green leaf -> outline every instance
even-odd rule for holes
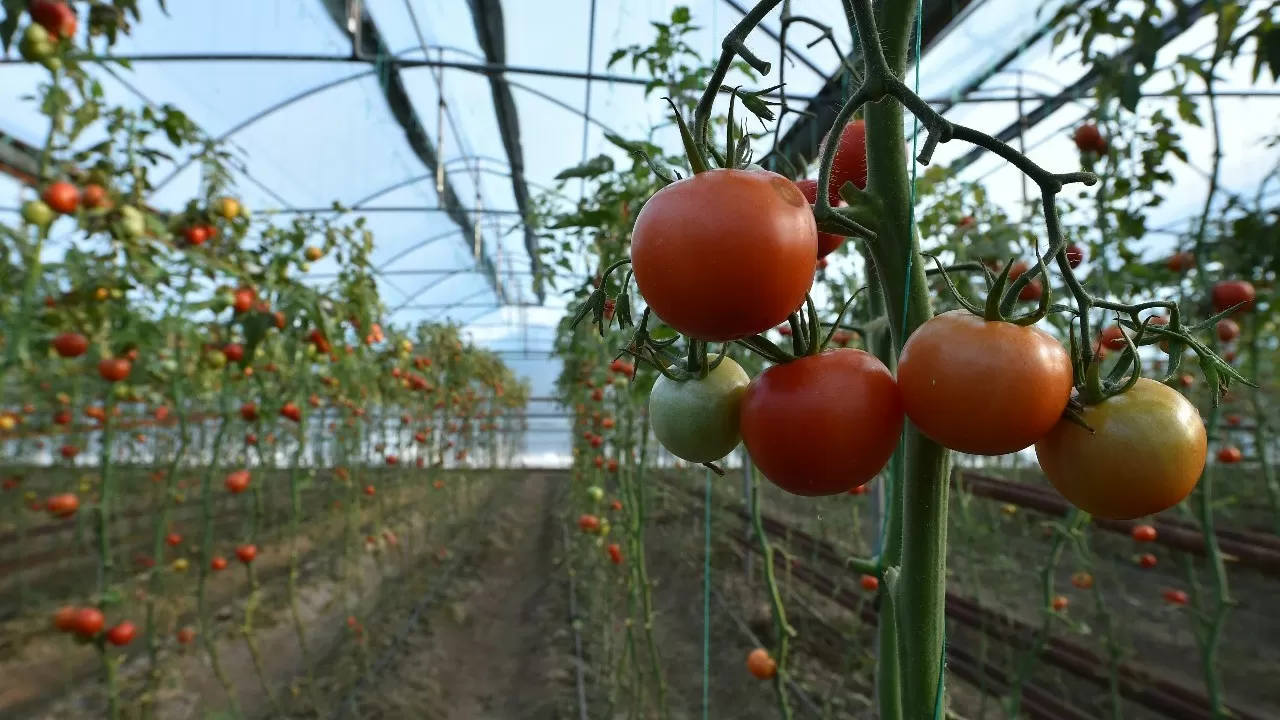
[[[1138,103],[1141,97],[1141,84],[1145,78],[1139,77],[1134,69],[1130,67],[1130,71],[1123,77],[1119,95],[1119,99],[1123,107],[1131,112],[1136,112]]]
[[[678,6],[673,9],[671,16],[671,21],[673,25],[680,24],[688,24],[691,20],[691,12],[687,6]]]
[[[611,172],[614,168],[614,162],[609,156],[602,154],[582,164],[567,169],[554,176],[558,180],[564,180],[572,178],[593,178]]]
[[[617,62],[627,55],[627,50],[621,48],[614,51],[611,55],[606,65],[606,69],[610,68]]]
[[[3,0],[3,9],[6,17],[0,24],[0,43],[6,54],[10,48],[18,25],[19,19],[26,7],[28,0]]]

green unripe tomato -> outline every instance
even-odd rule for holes
[[[116,399],[123,400],[129,397],[132,391],[125,383],[116,383],[113,390]]]
[[[43,26],[36,23],[32,23],[25,28],[22,41],[37,45],[52,45],[52,40],[47,30]]]
[[[120,221],[121,227],[128,238],[136,239],[142,237],[145,233],[146,228],[145,223],[145,218],[141,212],[132,206],[123,206],[120,211]]]
[[[604,491],[600,488],[596,486],[591,486],[587,491],[590,498],[596,502],[600,502],[604,496]]]
[[[216,370],[224,368],[227,362],[225,355],[219,350],[212,350],[204,354],[204,359],[207,365]]]
[[[62,62],[60,58],[51,54],[40,59],[40,62],[45,68],[51,72],[58,72],[62,66]]]
[[[750,379],[739,364],[727,357],[704,378],[677,382],[660,375],[655,383],[649,398],[649,419],[657,439],[672,454],[686,461],[698,463],[712,462],[723,458],[740,443],[739,408]],[[714,357],[708,356],[707,363],[714,362]]]
[[[28,223],[42,228],[48,226],[54,218],[54,214],[51,208],[47,204],[40,200],[32,200],[27,202],[23,205],[21,213],[24,220]]]
[[[311,268],[311,263],[304,262],[299,265],[300,270],[304,273],[309,272]]]

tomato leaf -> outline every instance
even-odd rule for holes
[[[6,54],[12,45],[12,40],[17,28],[19,19],[27,4],[27,0],[3,0],[3,8],[5,15],[4,21],[0,21],[0,42]]]
[[[614,160],[607,155],[601,154],[582,164],[563,170],[555,176],[555,180],[564,180],[574,178],[580,178],[584,179],[597,177],[614,170]]]

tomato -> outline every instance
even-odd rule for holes
[[[256,446],[258,443],[258,438],[255,433],[247,433],[244,438],[246,445]]]
[[[1239,337],[1241,331],[1239,326],[1235,321],[1225,317],[1216,324],[1216,330],[1218,338],[1221,342],[1228,343]]]
[[[1127,346],[1124,330],[1118,325],[1113,325],[1105,328],[1101,331],[1100,336],[1101,347],[1110,350],[1124,350]]]
[[[740,419],[743,442],[753,462],[770,481],[792,494],[810,496],[839,494],[871,480],[886,466],[901,436],[904,419],[902,399],[891,372],[873,355],[856,349],[833,349],[767,369],[751,382],[742,400]]]
[[[216,556],[211,561],[210,567],[214,571],[221,571],[225,569],[228,564],[226,559],[220,556]]]
[[[1240,415],[1236,414],[1230,414],[1223,417],[1228,426],[1236,427],[1242,425],[1243,419]]]
[[[1147,378],[1139,378],[1131,390],[1084,409],[1082,419],[1096,431],[1092,434],[1070,421],[1062,420],[1036,444],[1037,457],[1046,477],[1073,505],[1103,519],[1126,520],[1151,515],[1174,506],[1191,492],[1201,475],[1207,454],[1206,430],[1196,408],[1174,389]]]
[[[133,641],[136,636],[136,627],[132,622],[125,621],[114,626],[107,631],[106,636],[106,640],[112,645],[119,647],[127,646]]]
[[[182,537],[179,533],[171,532],[166,535],[165,542],[171,547],[176,547],[182,543]]]
[[[1067,608],[1069,604],[1068,598],[1062,595],[1056,595],[1052,601],[1051,606],[1054,611],[1059,612]]]
[[[258,416],[258,410],[256,404],[252,402],[245,402],[240,409],[240,413],[243,419],[250,422],[255,421]]]
[[[588,514],[582,514],[578,520],[578,524],[581,530],[586,533],[596,532],[600,527],[600,521],[596,516]]]
[[[79,499],[75,494],[69,493],[64,493],[50,497],[46,503],[46,508],[53,516],[61,518],[73,515],[78,511],[79,505]]]
[[[620,546],[616,543],[612,543],[607,546],[607,549],[611,562],[616,565],[620,565],[623,561],[623,557]]]
[[[1072,393],[1073,374],[1070,356],[1057,339],[1040,329],[984,319],[961,309],[933,317],[918,328],[907,340],[899,360],[898,381],[905,412],[922,433],[947,448],[975,455],[1002,455],[1027,448],[1057,424]]]
[[[768,652],[762,648],[756,648],[749,653],[747,660],[747,667],[750,673],[758,679],[765,680],[775,677],[777,666],[775,660],[771,658]]]
[[[1194,384],[1194,377],[1189,374],[1184,374],[1179,377],[1179,382],[1181,386],[1185,388],[1191,388]]]
[[[216,202],[216,212],[223,218],[227,220],[232,220],[240,216],[243,210],[242,204],[236,198],[228,197],[221,197]]]
[[[131,365],[130,361],[124,358],[104,358],[99,363],[98,369],[101,377],[105,380],[112,383],[121,381],[127,378],[131,371]]]
[[[1078,589],[1088,589],[1092,587],[1094,583],[1092,575],[1087,572],[1080,571],[1073,574],[1071,580],[1071,584]]]
[[[222,353],[228,362],[237,363],[244,359],[244,347],[238,343],[228,343],[222,347]]]
[[[82,195],[82,202],[85,207],[90,208],[100,208],[106,206],[108,202],[106,191],[101,185],[95,184],[88,184],[83,188]]]
[[[649,420],[658,441],[675,456],[695,463],[712,462],[729,454],[740,443],[739,424],[739,408],[750,380],[744,370],[732,359],[726,357],[704,378],[677,382],[660,375],[653,386],[648,403]],[[593,437],[592,446],[599,446]],[[711,363],[714,359],[709,356],[706,362]]]
[[[61,38],[70,38],[74,36],[77,28],[77,18],[73,9],[61,0],[31,0],[28,9],[33,21],[43,27],[50,35]]]
[[[256,546],[251,544],[238,545],[235,550],[235,554],[240,561],[245,564],[249,564],[256,558],[257,550]]]
[[[54,423],[60,425],[66,425],[70,424],[72,417],[70,412],[64,410],[56,413],[53,418]]]
[[[1245,303],[1233,315],[1253,310],[1256,292],[1254,287],[1249,281],[1222,281],[1214,285],[1211,292],[1214,313],[1222,312],[1238,304]]]
[[[1217,455],[1218,462],[1222,464],[1236,464],[1242,461],[1242,452],[1238,447],[1230,446],[1219,448]]]
[[[25,222],[38,227],[44,227],[49,225],[53,220],[55,216],[53,210],[44,202],[40,200],[33,200],[26,202],[22,207],[21,214]]]
[[[1185,591],[1171,589],[1167,589],[1162,592],[1162,596],[1168,604],[1179,606],[1185,606],[1188,602],[1188,597]]]
[[[860,585],[863,590],[869,592],[876,592],[879,586],[879,582],[878,578],[872,575],[863,575],[860,579]]]
[[[1145,543],[1154,542],[1157,537],[1157,531],[1153,526],[1144,524],[1135,526],[1130,533],[1134,541]]]
[[[63,181],[58,181],[47,186],[41,195],[41,200],[56,213],[63,214],[70,214],[76,212],[80,204],[81,199],[79,190],[73,184]]]
[[[620,511],[623,509],[623,505],[620,500],[615,500],[612,501],[610,506],[613,511]]]
[[[238,314],[246,312],[250,310],[257,298],[256,290],[250,288],[238,288],[233,295],[233,311]]]
[[[707,341],[724,342],[758,334],[782,322],[802,304],[813,281],[817,260],[817,229],[809,204],[793,182],[773,172],[714,169],[678,181],[659,190],[641,209],[633,231],[631,253],[633,276],[650,309],[667,325],[688,336]]]
[[[79,448],[73,445],[67,444],[60,447],[60,455],[66,459],[73,459],[79,454]]]
[[[183,235],[185,239],[189,244],[197,246],[201,245],[208,240],[208,234],[206,229],[200,226],[191,226],[183,229]]]
[[[835,234],[819,232],[817,237],[818,243],[818,258],[823,258],[840,247],[845,241],[845,237]],[[811,205],[815,204],[817,200],[818,182],[812,178],[796,181],[797,186]],[[832,205],[838,207],[847,205],[842,198],[837,202],[833,201]]]
[[[1143,568],[1149,569],[1155,567],[1158,563],[1158,559],[1154,554],[1148,553],[1144,553],[1139,558],[1139,565]]]
[[[1018,298],[1021,301],[1035,301],[1039,300],[1043,293],[1043,278],[1037,277],[1020,290]],[[1023,261],[1017,261],[1010,270],[1008,279],[1010,283],[1027,272],[1030,268],[1027,262]]]
[[[231,494],[239,494],[248,489],[251,479],[251,473],[247,470],[238,470],[228,474],[223,482],[225,487]]]
[[[1075,243],[1071,243],[1065,249],[1066,258],[1070,267],[1075,268],[1079,267],[1085,258],[1085,251],[1083,247]]]
[[[847,124],[841,132],[832,167],[829,189],[830,200],[833,205],[840,198],[839,189],[847,182],[851,182],[860,189],[866,189],[868,177],[866,126],[864,120],[859,119]],[[824,152],[825,145],[830,139],[829,134],[824,140],[818,153]]]
[[[366,496],[371,496],[375,495],[376,491],[375,486],[371,485],[366,485],[363,491]]]
[[[1169,270],[1179,273],[1183,273],[1195,267],[1196,261],[1194,254],[1186,251],[1180,251],[1171,256],[1165,263]]]
[[[1076,128],[1072,138],[1080,152],[1102,154],[1107,151],[1108,144],[1097,125],[1092,123],[1086,123]]]
[[[53,619],[53,623],[55,628],[62,632],[71,632],[75,626],[75,620],[77,609],[71,606],[64,606],[55,612]]]
[[[295,422],[300,422],[301,418],[301,409],[295,404],[290,402],[282,406],[280,415]]]
[[[196,634],[193,628],[185,627],[177,631],[176,636],[177,642],[181,645],[186,645],[191,643],[194,639]]]
[[[64,358],[73,358],[84,354],[87,350],[89,346],[89,342],[86,337],[78,333],[68,332],[56,336],[53,341],[53,346],[58,355]]]
[[[102,629],[105,623],[104,614],[96,608],[80,608],[75,611],[71,621],[71,630],[82,637],[89,638],[96,636]]]

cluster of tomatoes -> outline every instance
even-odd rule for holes
[[[54,615],[53,622],[56,629],[64,633],[73,634],[76,638],[87,641],[99,639],[113,646],[121,647],[129,645],[136,637],[137,629],[133,622],[123,621],[102,632],[105,626],[105,616],[100,609],[93,607],[77,607],[66,606],[58,610]]]
[[[1197,409],[1176,390],[1144,377],[1126,392],[1086,405],[1080,415],[1093,432],[1063,418],[1075,386],[1072,359],[1060,340],[1041,329],[982,317],[963,309],[938,315],[918,327],[902,349],[896,378],[876,356],[839,346],[776,364],[752,378],[731,358],[706,358],[710,369],[689,379],[658,378],[650,395],[649,415],[656,437],[674,456],[703,464],[722,458],[741,442],[758,468],[773,484],[798,495],[832,495],[864,485],[882,471],[898,446],[906,418],[932,441],[957,452],[986,456],[1015,453],[1034,446],[1046,476],[1073,504],[1101,518],[1132,519],[1170,508],[1191,492],[1205,463],[1208,439]],[[728,343],[762,333],[783,323],[806,300],[819,258],[840,245],[817,231],[810,205],[816,197],[816,182],[796,182],[764,170],[710,169],[662,188],[640,211],[633,231],[631,260],[635,281],[652,311],[666,324],[695,341]],[[832,190],[847,182],[866,186],[865,127],[853,122],[842,131],[832,170]],[[1214,308],[1251,307],[1252,286],[1232,280],[1214,287]],[[1107,143],[1096,126],[1086,124],[1075,133],[1082,152],[1105,153]],[[1100,351],[1127,345],[1117,326],[1099,339]],[[1228,318],[1217,325],[1218,338],[1229,342],[1240,334],[1236,322]],[[1041,297],[1039,279],[1022,289],[1024,301]],[[1071,263],[1083,261],[1083,248],[1075,247]],[[1024,262],[1011,275],[1028,271]]]

